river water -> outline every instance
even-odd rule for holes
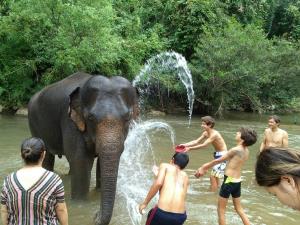
[[[217,120],[215,128],[221,132],[229,148],[235,145],[234,139],[237,129],[241,126],[250,126],[256,129],[259,135],[259,139],[256,145],[250,147],[251,156],[244,167],[242,175],[243,180],[242,187],[242,204],[252,224],[259,225],[298,225],[300,221],[300,213],[281,205],[277,199],[269,194],[264,190],[256,186],[253,173],[256,155],[261,141],[263,132],[267,124],[267,116],[261,116],[256,114],[236,113],[231,113],[223,119]],[[213,225],[217,224],[217,194],[208,192],[209,182],[209,174],[203,178],[197,179],[193,176],[195,169],[212,158],[213,148],[201,149],[190,152],[190,162],[186,170],[190,178],[190,186],[188,191],[187,206],[188,219],[185,224],[189,225],[204,224]],[[12,117],[0,115],[0,179],[2,183],[5,176],[11,172],[15,171],[22,166],[22,162],[19,149],[21,141],[26,137],[30,136],[27,119],[26,117]],[[88,202],[81,202],[70,200],[70,178],[68,175],[68,163],[64,158],[60,159],[56,158],[55,170],[62,178],[65,185],[66,199],[69,211],[69,217],[70,225],[93,225],[93,217],[99,206],[100,195],[95,189],[95,166],[92,172],[92,179]],[[178,144],[197,138],[201,133],[200,125],[201,121],[199,116],[193,116],[190,128],[188,125],[188,120],[187,116],[176,116],[172,115],[155,119],[163,120],[173,128],[176,134],[175,143]],[[158,164],[162,162],[168,162],[172,154],[172,143],[169,136],[161,133],[155,134],[150,135],[153,149],[154,161]],[[281,116],[282,122],[281,128],[287,130],[289,134],[289,147],[300,148],[300,114],[287,116]],[[111,222],[112,225],[128,225],[132,224],[126,205],[126,200],[121,191],[122,186],[118,185],[117,193],[113,216]],[[236,225],[243,224],[235,212],[231,200],[229,202],[226,214],[227,224],[232,225]],[[148,181],[154,178],[150,173],[141,176],[138,182]],[[153,161],[145,159],[141,159],[141,165],[152,166]],[[146,216],[143,216],[141,224],[144,224]],[[153,200],[148,209],[156,203]],[[148,190],[149,186],[144,188]],[[128,176],[132,174],[124,174]]]

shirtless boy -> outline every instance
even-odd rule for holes
[[[188,185],[188,176],[183,170],[189,162],[189,156],[185,153],[175,153],[170,163],[162,163],[159,168],[158,174],[148,193],[148,194],[143,203],[139,205],[139,211],[142,215],[142,211],[146,208],[148,204],[155,195],[159,190],[159,200],[157,206],[149,211],[147,220],[146,225],[157,225],[155,224],[164,225],[182,225],[185,221],[187,217],[186,212],[185,206],[185,202]]]
[[[231,195],[233,201],[234,207],[236,211],[241,218],[244,225],[250,225],[249,219],[247,217],[241,205],[240,197],[241,195],[241,173],[242,167],[249,156],[249,151],[247,147],[252,145],[256,142],[257,138],[257,134],[253,129],[241,128],[237,133],[235,138],[237,143],[237,146],[229,150],[226,154],[221,157],[210,162],[202,165],[197,171],[195,175],[197,177],[203,176],[207,171],[210,168],[217,164],[226,160],[228,161],[225,172],[224,180],[219,193],[218,204],[218,213],[219,225],[225,225],[225,211],[229,196]]]
[[[227,151],[227,147],[223,138],[219,132],[214,129],[215,121],[211,116],[206,116],[201,118],[202,121],[201,126],[204,131],[201,136],[197,139],[181,145],[185,146],[186,151],[204,148],[211,144],[212,144],[215,150],[214,154],[214,158],[216,159],[220,157],[226,153]],[[222,162],[222,163],[215,165],[212,170],[210,178],[210,190],[214,192],[216,191],[219,185],[219,179],[224,177],[224,170],[226,166],[226,162]]]
[[[260,151],[263,151],[265,148],[270,147],[277,147],[284,148],[288,147],[288,133],[285,131],[279,128],[280,123],[280,119],[278,116],[274,115],[269,117],[268,126],[270,127],[265,130],[264,135],[263,141],[260,147]]]

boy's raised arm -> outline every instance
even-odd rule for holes
[[[166,172],[166,164],[162,163],[161,165],[160,163],[159,171],[157,176],[148,193],[147,196],[142,204],[139,205],[139,211],[142,215],[142,210],[146,208],[148,204],[151,200],[161,188],[164,182],[164,180]]]
[[[196,149],[203,148],[207,146],[213,142],[216,138],[216,135],[213,136],[208,138],[202,143],[197,145],[191,146],[190,147],[188,146],[186,147],[186,151],[184,152],[188,152],[187,151]]]
[[[206,136],[204,131],[201,136],[197,139],[183,144],[179,144],[184,146],[186,147],[190,147],[198,144],[202,142],[205,138]]]

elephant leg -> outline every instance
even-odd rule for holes
[[[82,157],[79,159],[74,159],[70,162],[71,178],[71,197],[74,199],[84,199],[86,198],[89,191],[90,182],[91,174],[92,167],[94,158],[92,157]]]
[[[50,171],[53,171],[54,167],[55,157],[56,156],[52,154],[48,151],[46,151],[46,154],[42,164],[43,168],[44,168]]]
[[[100,190],[101,186],[100,177],[101,173],[100,169],[100,165],[99,158],[97,158],[96,173],[96,189],[99,190]]]

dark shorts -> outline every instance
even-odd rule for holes
[[[224,180],[220,190],[219,195],[224,198],[229,198],[230,196],[230,195],[234,198],[239,198],[241,195],[241,182],[230,182],[226,181],[228,178],[228,176],[224,175]]]
[[[146,225],[182,225],[185,221],[187,218],[187,217],[186,213],[175,213],[164,211],[158,208],[159,207],[155,207],[149,211],[147,218]]]

